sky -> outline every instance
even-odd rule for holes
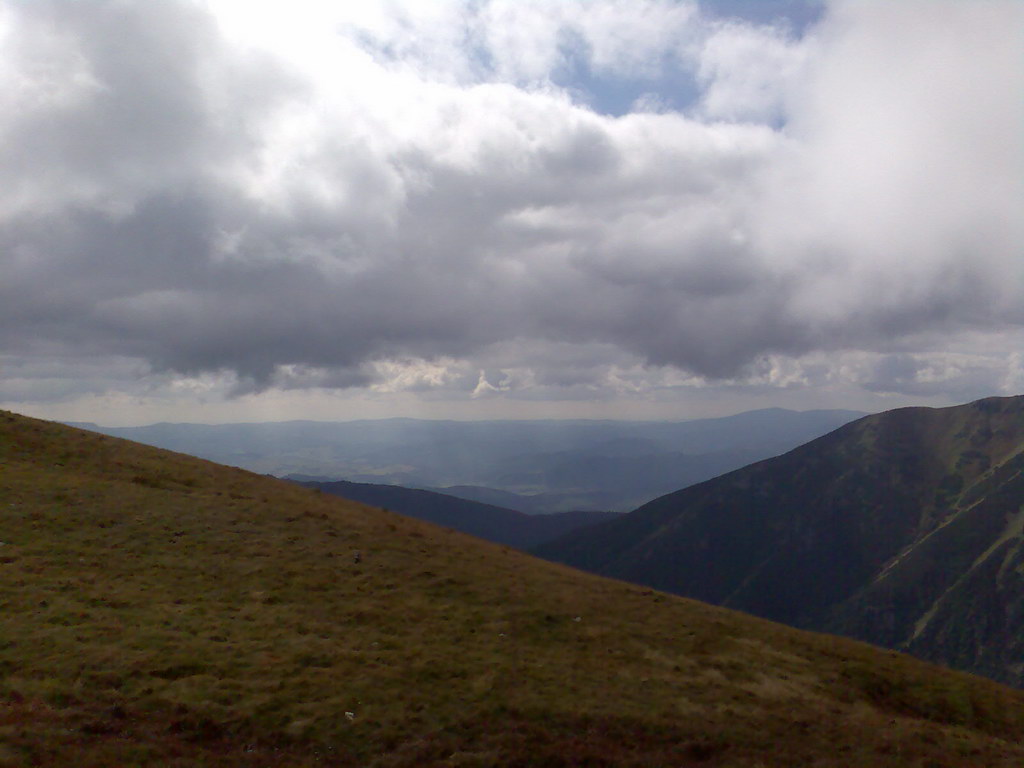
[[[881,410],[906,405],[944,405],[1024,392],[1024,6],[1022,0],[720,0],[385,0],[355,4],[306,0],[0,0],[0,407],[31,415],[115,426],[166,421],[220,422],[393,417],[686,419],[767,407]]]

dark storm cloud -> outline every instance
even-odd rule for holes
[[[1001,390],[999,374],[981,360],[963,356],[948,356],[930,359],[926,357],[907,354],[889,354],[879,358],[866,372],[862,385],[871,392],[927,397],[944,395],[966,401],[981,398]]]
[[[676,115],[598,116],[552,87],[524,89],[497,82],[429,79],[363,55],[356,38],[335,40],[344,67],[313,72],[285,56],[232,42],[212,14],[192,2],[39,4],[6,4],[2,77],[15,84],[2,99],[0,170],[8,180],[0,197],[0,352],[30,355],[64,349],[145,361],[157,372],[236,372],[242,387],[362,387],[381,376],[375,362],[448,359],[453,371],[444,386],[483,391],[517,385],[509,366],[530,370],[538,386],[582,387],[608,378],[609,366],[669,366],[710,378],[741,377],[767,356],[862,348],[927,329],[997,328],[1014,319],[1022,285],[1011,283],[1021,223],[1011,180],[1020,152],[1004,135],[1019,111],[1005,96],[1006,19],[1020,20],[1016,11],[977,15],[958,7],[968,39],[988,46],[948,51],[947,17],[909,33],[930,56],[953,60],[952,95],[903,98],[916,87],[945,88],[924,64],[880,78],[858,60],[864,50],[894,57],[911,44],[896,38],[910,18],[872,4],[835,13],[814,75],[786,85],[792,133],[752,123],[701,122]],[[802,62],[801,41],[732,25],[717,38],[706,114],[737,114],[738,99],[758,82],[736,75],[761,40],[770,61]],[[567,365],[558,345],[601,350],[605,361]],[[863,93],[876,111],[863,115],[842,101],[841,93]],[[878,386],[904,380],[881,367]],[[979,79],[999,87],[960,88]]]

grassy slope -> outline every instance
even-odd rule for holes
[[[870,766],[1021,765],[1024,693],[849,641],[804,633],[732,612],[568,570],[449,531],[245,472],[0,411],[0,765],[589,765]]]

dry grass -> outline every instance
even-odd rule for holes
[[[728,611],[577,572],[465,536],[235,469],[0,412],[0,766],[89,765],[651,766],[1018,766],[1024,764],[1024,694],[839,638],[803,633]]]

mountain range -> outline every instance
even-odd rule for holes
[[[733,611],[576,571],[430,524],[246,471],[0,411],[0,763],[13,766],[203,765],[222,768],[315,765],[397,768],[456,766],[766,766],[1018,766],[1024,763],[1024,692],[839,637],[804,632]],[[948,490],[964,504],[986,470],[974,459],[962,468],[964,487]]]
[[[338,481],[329,482],[306,480],[299,484],[317,490],[386,509],[502,544],[522,549],[534,547],[579,529],[620,517],[622,513],[587,511],[577,511],[530,515],[517,511],[431,491],[396,486]]]
[[[721,418],[677,422],[577,421],[438,421],[396,419],[343,422],[294,422],[220,425],[170,424],[118,428],[84,424],[78,426],[266,474],[403,486],[432,490],[529,513],[587,510],[627,511],[664,494],[792,448],[864,414],[852,411],[796,411],[768,409]]]
[[[1024,397],[987,399],[955,408],[905,408],[865,417],[786,453],[662,497],[616,520],[580,531],[536,549],[538,554],[594,572],[650,586],[801,627],[851,636],[1021,686],[1024,680]]]

